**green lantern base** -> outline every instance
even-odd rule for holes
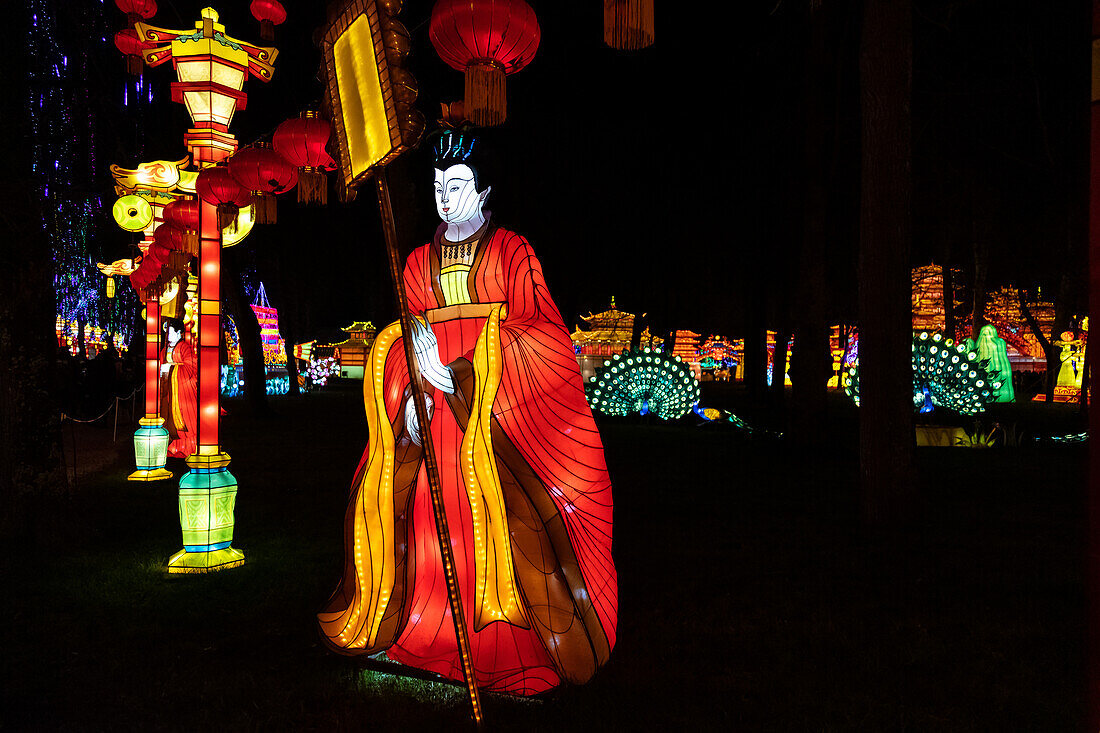
[[[162,467],[150,469],[137,469],[126,478],[131,481],[155,481],[173,478],[173,473],[165,468]]]
[[[190,552],[181,549],[168,560],[168,573],[202,573],[215,572],[241,566],[245,563],[244,553],[237,549],[231,547],[207,552]]]
[[[244,565],[244,553],[230,546],[233,540],[235,500],[237,492],[237,481],[227,468],[231,458],[223,452],[210,455],[192,455],[187,460],[190,471],[181,478],[179,492],[179,513],[182,531],[183,549],[172,556],[168,564],[168,573],[195,573],[212,572]]]

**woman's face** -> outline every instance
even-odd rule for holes
[[[434,186],[437,211],[441,219],[447,223],[459,224],[468,221],[481,211],[488,190],[478,193],[475,188],[473,171],[466,164],[455,164],[443,171],[436,169]]]
[[[173,346],[179,341],[182,335],[182,332],[171,325],[167,325],[167,341],[168,345]]]

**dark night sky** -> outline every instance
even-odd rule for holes
[[[532,65],[508,80],[509,122],[491,140],[504,169],[489,204],[501,223],[527,236],[543,263],[548,283],[571,329],[578,314],[603,309],[612,294],[623,309],[648,314],[655,332],[684,328],[736,336],[743,320],[743,286],[752,279],[780,282],[793,267],[801,213],[798,204],[805,2],[777,1],[686,5],[658,3],[657,44],[640,52],[614,51],[603,46],[600,3],[530,1],[540,19],[543,39]],[[991,241],[994,279],[1053,282],[1064,263],[1048,252],[1062,249],[1081,225],[1088,94],[1088,4],[1019,0],[917,2],[914,73],[914,264],[945,259],[965,264],[973,236]],[[375,200],[369,189],[353,204],[299,210],[292,194],[280,201],[280,224],[252,234],[249,242],[259,274],[292,282],[304,338],[333,338],[336,327],[364,317],[380,325],[394,315]],[[858,230],[858,6],[835,2],[839,59],[835,98],[838,148],[830,248],[836,316],[854,299],[854,267]],[[242,143],[267,135],[282,120],[318,103],[323,88],[315,77],[320,57],[310,38],[323,19],[323,2],[287,2],[289,20],[278,29],[276,75],[271,85],[248,82],[249,105],[232,126]],[[440,102],[462,97],[462,75],[441,63],[428,41],[429,1],[408,0],[400,17],[414,37],[410,69],[420,84],[419,108],[433,124]],[[430,160],[423,149],[406,156],[394,173],[399,224],[409,245],[425,242],[437,223],[432,202]],[[147,71],[159,95],[146,116],[146,157],[179,157],[187,118],[182,106],[168,103],[169,68]],[[231,36],[258,41],[257,25],[243,1],[215,3]],[[163,0],[153,25],[189,27],[207,1]],[[121,84],[121,61],[109,42],[104,50],[105,85]],[[268,287],[274,305],[281,308],[278,289]]]

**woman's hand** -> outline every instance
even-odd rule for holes
[[[430,327],[421,322],[417,316],[411,316],[413,348],[421,375],[425,379],[437,389],[449,394],[454,393],[454,383],[453,376],[450,370],[442,364],[439,356],[437,340]]]
[[[408,433],[413,443],[418,446],[422,446],[420,430],[415,408],[413,397],[410,395],[406,402],[404,413]],[[429,394],[424,394],[426,413],[430,421],[433,409],[433,402]]]

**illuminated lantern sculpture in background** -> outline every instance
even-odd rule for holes
[[[241,186],[250,192],[255,223],[268,224],[277,222],[277,207],[275,195],[285,193],[296,185],[298,177],[297,167],[284,159],[272,148],[260,142],[252,146],[241,150],[231,157],[228,162],[229,173]]]
[[[260,22],[260,36],[263,41],[270,42],[274,41],[274,26],[285,22],[287,15],[285,8],[279,0],[252,0],[250,7],[251,14]]]
[[[607,45],[615,49],[632,50],[644,48],[653,44],[655,36],[654,9],[654,0],[603,0],[604,24],[604,40]]]
[[[648,348],[620,352],[606,361],[589,380],[587,392],[588,401],[592,409],[607,415],[655,414],[662,419],[677,419],[692,411],[700,400],[700,389],[698,381],[687,364],[678,357]]]
[[[914,335],[912,348],[913,398],[914,409],[922,413],[932,412],[936,407],[945,408],[969,416],[985,411],[987,405],[995,400],[996,393],[1002,386],[1003,378],[1011,378],[1011,374],[1002,376],[999,371],[991,367],[988,359],[981,359],[978,353],[963,343],[957,343],[941,334],[924,331]],[[859,365],[855,364],[845,371],[843,385],[844,391],[856,404],[860,404]]]
[[[464,114],[473,124],[487,126],[503,124],[507,116],[506,93],[506,76],[518,72],[533,60],[540,41],[540,29],[534,10],[523,0],[438,0],[432,10],[429,32],[431,41],[442,61],[465,75]]]
[[[272,136],[272,147],[281,157],[298,168],[298,202],[309,204],[314,203],[327,204],[327,179],[323,172],[335,169],[336,163],[325,149],[331,134],[331,124],[319,118],[316,112],[307,111],[300,117],[286,120],[279,125]]]
[[[248,190],[242,186],[231,175],[227,166],[219,165],[206,168],[201,171],[196,182],[196,191],[200,199],[207,204],[216,207],[217,226],[219,229],[232,228],[237,221],[240,207],[250,206],[251,196]]]
[[[229,471],[230,456],[220,449],[219,348],[221,333],[220,272],[221,248],[230,244],[225,234],[238,231],[239,208],[249,204],[249,194],[234,181],[225,167],[217,165],[237,151],[237,139],[227,130],[237,109],[244,109],[247,97],[242,88],[247,77],[271,81],[277,49],[257,46],[229,36],[215,9],[206,7],[194,27],[183,31],[157,28],[138,22],[135,27],[142,41],[151,46],[143,53],[147,65],[158,66],[171,60],[178,80],[172,83],[172,100],[186,106],[193,123],[183,137],[194,165],[201,169],[194,187],[201,201],[199,220],[199,255],[197,303],[199,334],[197,346],[198,424],[196,452],[185,460],[190,470],[179,482],[179,511],[184,547],[168,560],[169,573],[209,572],[243,565],[244,553],[232,547],[237,481]]]

